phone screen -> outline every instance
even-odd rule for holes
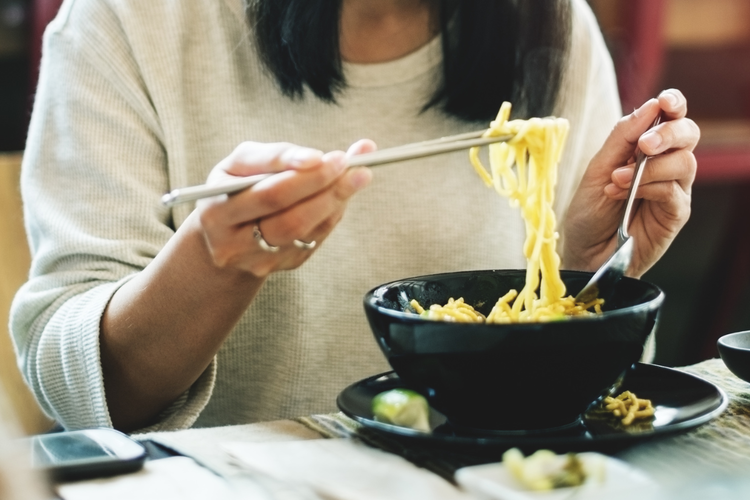
[[[111,429],[92,429],[39,435],[30,438],[32,464],[34,468],[48,470],[54,474],[58,472],[95,474],[99,472],[115,472],[129,470],[141,465],[146,455],[145,448],[139,443],[125,435]]]

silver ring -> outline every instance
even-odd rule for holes
[[[315,248],[317,244],[317,243],[314,239],[310,242],[306,242],[301,240],[295,239],[293,242],[296,247],[305,250],[311,250]]]
[[[263,237],[257,224],[253,229],[253,236],[259,245],[261,249],[265,251],[270,253],[274,253],[278,251],[280,247],[276,246],[270,245]]]

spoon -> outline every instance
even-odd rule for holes
[[[621,279],[631,262],[634,246],[634,238],[627,233],[633,204],[642,173],[648,158],[638,147],[635,156],[635,167],[627,200],[620,225],[617,234],[617,248],[604,264],[599,268],[591,279],[575,297],[575,301],[586,303],[599,297],[603,298],[607,297],[616,283]],[[661,115],[655,119],[650,128],[654,127],[660,123]]]

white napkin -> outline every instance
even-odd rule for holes
[[[297,484],[311,489],[324,498],[347,500],[409,500],[420,499],[465,500],[472,497],[440,477],[396,455],[379,450],[349,439],[323,439],[319,440],[263,443],[227,443],[222,446],[244,467],[251,473],[260,473],[276,480]]]
[[[134,473],[113,477],[62,484],[57,489],[58,495],[65,500],[175,500],[238,499],[237,493],[226,481],[187,457],[172,457],[158,460],[146,462],[143,469]]]
[[[606,500],[644,498],[648,492],[654,493],[658,488],[655,482],[641,471],[620,460],[596,453],[579,453],[578,456],[589,470],[603,470],[603,476],[596,478],[588,478],[581,487],[561,488],[549,491],[534,491],[526,489],[521,483],[514,478],[502,463],[495,463],[461,468],[456,473],[455,477],[458,484],[467,491],[482,499],[501,500],[561,500],[569,498],[577,500]],[[659,498],[648,495],[648,498]]]

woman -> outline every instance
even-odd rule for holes
[[[667,91],[618,123],[620,113],[612,65],[593,16],[583,0],[555,1],[291,0],[152,2],[142,0],[68,0],[45,36],[45,54],[24,165],[23,186],[34,262],[31,277],[14,302],[12,325],[25,375],[45,409],[68,428],[110,424],[127,431],[230,424],[333,411],[336,394],[349,382],[388,369],[361,314],[361,296],[372,286],[405,276],[461,269],[522,267],[523,226],[518,215],[473,175],[465,152],[367,169],[343,169],[344,156],[373,150],[375,146],[386,147],[482,128],[505,100],[513,101],[518,116],[554,114],[568,118],[572,128],[558,183],[557,212],[567,215],[563,228],[565,267],[594,270],[612,251],[636,143],[660,111],[667,122],[639,140],[646,154],[662,154],[649,163],[633,228],[638,247],[630,275],[639,276],[661,256],[687,218],[698,130],[685,116],[686,103],[679,91]],[[264,172],[284,172],[244,192],[169,210],[158,204],[161,195],[172,188]]]

